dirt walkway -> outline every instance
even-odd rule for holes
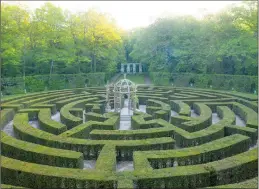
[[[111,83],[115,83],[119,77],[120,77],[121,73],[118,73],[112,77],[109,82],[111,85]]]

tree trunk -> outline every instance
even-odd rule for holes
[[[25,51],[26,47],[26,42],[24,38],[24,45],[23,58],[23,78],[24,86],[24,90],[26,93],[26,89],[25,78],[25,62],[26,64],[25,57],[25,53],[26,55]]]
[[[91,72],[93,72],[93,59],[94,55],[92,54],[91,69]]]
[[[53,66],[53,60],[52,60],[50,69],[49,82],[50,82],[52,72]]]
[[[24,87],[24,91],[26,89],[25,78],[25,56],[24,58],[23,71],[23,77]]]
[[[78,58],[78,72],[80,73],[81,72],[80,67],[80,60]]]

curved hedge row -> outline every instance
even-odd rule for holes
[[[125,119],[117,112],[105,112],[105,88],[99,87],[80,88],[73,90],[46,92],[30,94],[9,98],[5,101],[0,113],[2,130],[1,134],[1,158],[2,162],[1,187],[48,188],[137,188],[210,188],[251,186],[255,186],[258,168],[257,143],[258,136],[257,115],[258,100],[255,96],[229,92],[190,88],[149,86],[139,86],[137,94],[140,100],[138,104],[146,106],[146,112],[136,111],[127,122],[131,123],[131,128],[127,130],[120,130]],[[238,126],[237,121],[242,121],[244,126]],[[199,115],[193,117],[193,112]],[[91,169],[87,166],[91,163]],[[114,96],[110,96],[111,101]]]
[[[53,148],[48,147],[19,140],[9,136],[3,132],[1,132],[1,154],[4,156],[10,157],[15,159],[19,159],[25,161],[35,163],[61,167],[82,168],[83,166],[83,155],[82,153],[66,150],[64,150]]]

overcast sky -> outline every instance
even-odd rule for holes
[[[96,8],[100,11],[105,12],[111,14],[116,21],[118,25],[124,29],[131,29],[137,27],[142,27],[146,26],[150,24],[158,17],[164,15],[192,15],[199,18],[205,13],[214,13],[220,10],[230,4],[240,3],[240,1],[50,1],[51,3],[64,9],[68,9],[72,12],[76,12],[88,10],[90,8]],[[32,10],[41,6],[48,1],[8,1],[8,3],[17,4],[27,4],[28,8]]]

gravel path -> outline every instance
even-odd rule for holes
[[[145,75],[144,78],[145,84],[152,84],[150,77],[147,75]]]
[[[109,81],[109,83],[113,83],[116,82],[119,77],[120,77],[121,73],[118,73],[112,77]]]

